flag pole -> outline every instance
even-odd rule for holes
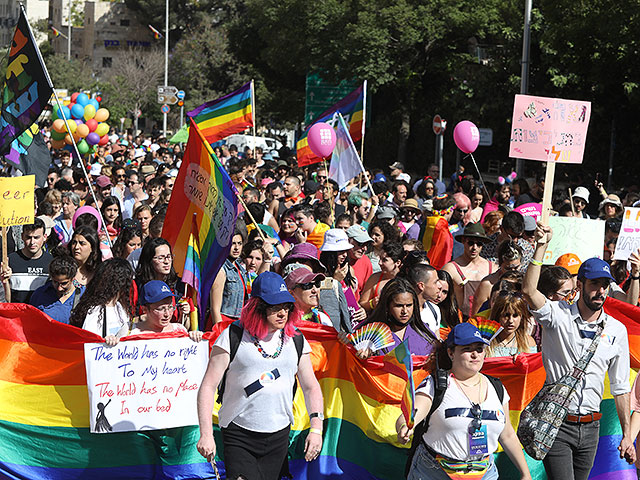
[[[362,134],[360,150],[360,158],[362,165],[364,160],[364,144],[365,140],[366,120],[367,98],[367,80],[364,80],[363,85],[363,115],[362,128],[361,130]],[[373,194],[373,189],[372,192]]]
[[[368,187],[371,191],[371,194],[374,195],[374,191],[371,183],[369,179],[366,174],[366,172],[364,168],[363,163],[361,158],[358,158],[360,168]],[[346,125],[346,123],[340,112],[338,112],[339,117],[342,124]],[[357,151],[355,150],[355,146],[353,146],[356,155],[357,157]]]
[[[329,181],[329,169],[327,165],[327,162],[326,157],[323,157],[324,169],[325,169],[327,178],[325,179],[327,187],[331,186],[331,196],[333,193],[333,187]],[[329,201],[331,216],[334,216],[334,212],[333,199],[332,197],[330,201]],[[333,223],[332,228],[335,224],[335,217]],[[324,197],[324,191],[323,193],[323,199]]]
[[[253,155],[254,161],[257,157],[256,150],[256,111],[255,98],[254,81],[252,78],[251,83],[251,102],[252,106],[253,140]]]
[[[43,68],[48,84],[52,90],[61,115],[65,125],[66,130],[72,141],[73,148],[79,160],[80,165],[86,180],[89,191],[93,199],[96,209],[106,233],[106,223],[102,215],[101,210],[97,208],[98,203],[92,186],[91,181],[83,161],[82,157],[79,152],[75,139],[71,133],[68,124],[71,119],[67,119],[57,93],[42,57],[38,46],[33,35],[23,4],[20,4],[21,11],[25,17],[30,39],[33,43],[39,60]],[[113,246],[110,238],[107,232],[106,236],[109,247]]]
[[[241,195],[235,187],[234,189],[235,195],[240,203],[243,207],[246,212],[249,216],[263,242],[267,242],[265,235],[259,227],[258,224],[249,210]],[[191,123],[192,129],[197,132],[198,135],[205,146],[209,154],[216,159],[220,163],[211,146],[208,142],[204,137],[202,133],[195,123],[191,117],[188,118]]]

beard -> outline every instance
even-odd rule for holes
[[[602,296],[598,294],[593,297],[589,298],[585,293],[583,288],[581,293],[581,297],[583,298],[584,303],[587,308],[595,312],[602,309],[604,301],[608,295],[602,295]],[[599,305],[595,303],[597,301],[603,301]]]

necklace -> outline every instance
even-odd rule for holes
[[[477,386],[481,384],[482,378],[481,374],[479,377],[478,382],[473,385],[470,386],[463,383],[458,380],[454,374],[454,379],[459,386],[464,386],[468,388],[472,388]],[[481,397],[482,387],[480,386],[478,390],[478,400],[477,405],[481,405],[482,401]],[[460,389],[462,392],[472,405],[472,406],[477,402],[473,402],[467,393],[461,388]]]
[[[274,354],[269,354],[265,352],[259,341],[257,337],[253,336],[254,344],[258,350],[264,358],[270,358],[274,359],[278,357],[281,353],[284,341],[284,330],[280,330],[280,339],[278,347]]]
[[[458,380],[454,374],[454,378],[456,382],[460,385],[470,388],[477,386],[481,383],[482,379],[482,375],[478,375],[478,381],[472,385],[468,385]]]
[[[507,341],[506,339],[502,341],[499,342],[499,345],[504,347],[508,347],[509,346],[514,342],[516,338],[515,333],[511,338],[511,339]]]

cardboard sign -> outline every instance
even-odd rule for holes
[[[636,251],[640,248],[640,208],[626,207],[625,208],[621,229],[619,234],[613,259],[616,260],[628,260],[630,254]]]
[[[591,102],[550,98],[525,95],[516,95],[514,105],[509,156],[524,159],[578,164],[582,163],[591,111]]]
[[[578,256],[581,262],[593,257],[602,258],[604,245],[604,238],[605,222],[601,220],[553,216],[549,218],[549,225],[553,231],[553,236],[545,254],[544,264],[554,264],[558,257],[566,253],[572,253]]]
[[[86,374],[90,405],[90,432],[103,433],[163,429],[198,424],[196,404],[197,393],[207,365],[209,350],[208,341],[194,342],[189,337],[146,340],[124,341],[113,347],[108,347],[104,344],[88,343],[84,345]]]
[[[34,201],[35,179],[35,175],[28,175],[19,177],[4,177],[0,178],[0,226],[5,226],[32,224],[34,222],[35,210]]]

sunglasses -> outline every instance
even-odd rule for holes
[[[304,291],[306,291],[310,290],[315,287],[319,289],[323,281],[319,280],[315,280],[317,281],[300,284],[297,285]]]
[[[454,209],[458,212],[464,214],[468,212],[470,210],[468,209]]]
[[[482,426],[482,409],[479,404],[473,403],[470,411],[473,416],[473,419],[469,427],[469,433],[472,434],[476,431],[480,430]]]
[[[468,239],[470,238],[466,239],[466,244],[470,246],[476,245],[477,246],[483,246],[484,244],[485,243],[481,240]]]

